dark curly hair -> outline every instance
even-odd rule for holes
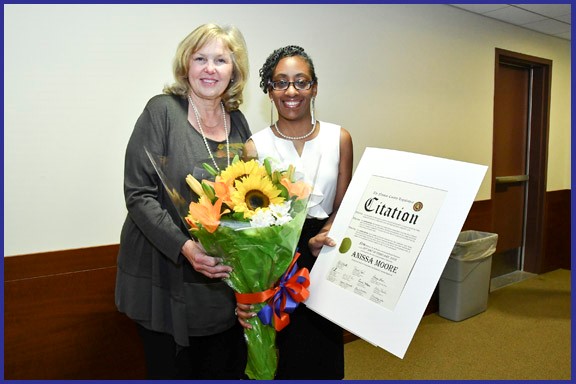
[[[280,60],[287,57],[300,56],[308,63],[312,78],[315,84],[318,80],[315,71],[313,62],[309,55],[304,50],[302,47],[294,45],[290,45],[275,50],[266,60],[259,73],[261,79],[260,86],[264,93],[267,93],[269,88],[269,82],[271,82],[274,71]]]

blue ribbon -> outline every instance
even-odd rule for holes
[[[289,324],[289,314],[294,312],[299,303],[307,299],[309,295],[307,288],[309,285],[309,272],[305,267],[299,270],[295,260],[301,255],[297,252],[289,268],[279,280],[275,288],[273,288],[274,294],[266,301],[269,303],[258,312],[258,316],[262,323],[266,325],[274,325],[275,329],[279,331]]]

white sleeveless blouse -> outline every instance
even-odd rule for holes
[[[256,148],[259,160],[263,161],[267,157],[273,158],[284,164],[293,164],[297,171],[304,173],[308,182],[314,181],[315,164],[319,162],[318,169],[313,192],[308,205],[308,217],[323,219],[327,218],[332,212],[336,191],[339,167],[340,151],[340,126],[330,123],[319,121],[319,131],[317,136],[313,139],[305,142],[301,157],[298,153],[291,140],[282,139],[274,135],[269,126],[251,136]]]

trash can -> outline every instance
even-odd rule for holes
[[[486,310],[490,285],[492,255],[495,251],[498,238],[498,234],[476,231],[464,231],[460,233],[443,272],[439,284],[439,315],[452,321],[460,321],[478,314]]]

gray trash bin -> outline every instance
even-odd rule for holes
[[[498,238],[498,234],[476,231],[462,231],[459,236],[443,272],[439,284],[439,315],[452,321],[460,321],[480,313],[486,310],[490,285],[490,279],[492,259],[492,255],[495,251]]]

